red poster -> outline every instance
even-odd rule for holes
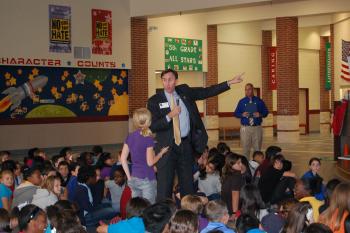
[[[92,9],[92,53],[95,54],[111,55],[112,53],[112,12],[110,11],[104,10]]]
[[[269,50],[269,56],[270,74],[270,90],[276,90],[277,88],[277,80],[276,76],[277,66],[276,68],[277,60],[277,51],[276,47],[270,47]]]

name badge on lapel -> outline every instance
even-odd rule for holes
[[[170,107],[168,102],[163,102],[165,103],[159,103],[160,109],[169,108]]]

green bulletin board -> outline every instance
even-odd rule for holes
[[[202,40],[178,38],[165,37],[165,45],[164,43],[165,51],[165,69],[170,68],[179,71],[202,71]]]

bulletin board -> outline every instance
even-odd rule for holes
[[[99,121],[121,119],[127,119],[128,113],[128,70],[124,69],[106,69],[55,67],[13,66],[5,66],[0,66],[0,124],[25,123],[66,122]]]

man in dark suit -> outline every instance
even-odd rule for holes
[[[192,168],[194,160],[193,152],[202,153],[207,145],[208,136],[201,118],[195,101],[205,99],[219,94],[230,89],[230,85],[241,82],[243,74],[235,76],[233,79],[207,88],[192,88],[185,84],[176,86],[178,75],[176,71],[170,69],[163,71],[161,75],[164,91],[154,95],[148,101],[147,107],[152,114],[151,130],[156,136],[155,152],[157,153],[164,147],[169,146],[169,151],[160,159],[156,165],[157,169],[157,200],[160,200],[172,197],[174,175],[176,171],[178,177],[181,197],[194,193],[193,182]]]

